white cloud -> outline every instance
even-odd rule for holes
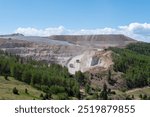
[[[29,36],[42,36],[59,35],[63,35],[61,34],[66,35],[64,34],[71,35],[78,35],[95,34],[123,34],[133,38],[141,41],[150,42],[150,24],[146,23],[131,23],[131,24],[124,26],[120,26],[116,28],[111,28],[105,27],[107,28],[88,29],[74,30],[67,29],[62,26],[56,27],[51,27],[43,29],[38,29],[29,27],[27,28],[21,28],[21,27],[16,30],[15,33],[19,33]]]
[[[119,29],[123,31],[121,32],[126,32],[123,34],[125,34],[136,39],[143,41],[150,42],[150,24],[146,23],[141,24],[143,23],[132,23],[127,26],[120,26]]]
[[[16,30],[15,33],[19,33],[23,34],[27,36],[47,36],[54,35],[58,34],[59,35],[68,33],[67,32],[67,30],[62,26],[58,26],[60,27],[55,27],[51,28],[53,27],[42,29],[38,29],[29,27],[27,28],[21,28],[21,27]]]
[[[127,26],[120,26],[121,29],[129,31],[135,34],[146,35],[144,36],[149,35],[150,35],[150,24],[146,23],[142,24],[138,23],[132,23]]]

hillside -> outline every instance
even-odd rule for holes
[[[150,100],[150,87],[145,87],[141,88],[138,88],[127,91],[126,94],[131,96],[134,95],[134,99],[138,99],[137,100],[142,98],[145,99],[143,98]]]
[[[150,83],[150,70],[149,66],[150,54],[150,47],[149,43],[140,43],[134,40],[123,35],[95,35],[91,36],[87,35],[88,36],[72,36],[72,38],[67,36],[61,36],[69,39],[63,39],[63,42],[72,43],[68,45],[56,45],[51,42],[52,39],[49,38],[51,44],[38,43],[25,40],[17,40],[13,35],[13,38],[6,38],[0,39],[0,49],[3,51],[0,51],[0,72],[1,76],[10,77],[14,77],[15,80],[27,83],[28,85],[44,92],[45,94],[42,99],[138,99],[140,94],[133,89],[142,89],[142,91],[144,87],[149,87]],[[149,94],[146,90],[146,94],[142,92],[140,93],[145,96],[139,99],[149,99]],[[62,40],[57,38],[56,40],[61,42]],[[21,35],[24,39],[29,38]],[[36,95],[38,100],[39,95]],[[3,87],[0,90],[3,91]],[[20,91],[24,93],[24,90]],[[25,99],[29,99],[27,96]],[[3,99],[7,99],[6,97]],[[16,89],[20,90],[19,88]],[[14,98],[18,99],[17,97]]]
[[[41,99],[40,95],[42,94],[40,93],[45,94],[42,91],[38,90],[27,84],[14,79],[13,77],[9,77],[7,81],[4,77],[0,76],[0,99],[3,100],[30,100],[37,99]],[[13,88],[16,87],[19,91],[19,95],[13,94]],[[28,91],[28,93],[29,94],[25,93],[25,89],[29,90]]]
[[[116,46],[120,47],[124,47],[126,45],[130,43],[134,43],[137,41],[129,37],[122,35],[117,34],[115,35],[109,34],[111,35],[55,35],[48,37],[51,39],[63,41],[65,41],[75,44],[87,46],[99,47],[101,48],[108,47],[112,46],[110,47],[116,47]]]
[[[136,44],[132,44],[128,45],[125,49],[115,48],[111,48],[111,49],[115,54],[113,56],[114,65],[113,68],[115,72],[120,72],[124,73],[124,76],[123,76],[126,81],[127,86],[129,89],[132,88],[142,87],[146,86],[150,84],[150,55],[149,57],[150,51],[148,51],[150,46],[147,45],[150,45],[149,43],[138,43]],[[142,50],[142,52],[140,51],[136,51],[138,50]]]

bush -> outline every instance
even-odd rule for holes
[[[28,94],[28,89],[25,89],[25,93]]]
[[[131,98],[134,99],[134,95],[133,94]]]
[[[13,94],[19,95],[18,89],[15,87],[13,89]]]
[[[46,93],[42,98],[43,100],[47,100],[51,98],[51,94]],[[39,95],[42,96],[44,94]]]
[[[114,91],[112,91],[109,93],[115,95],[117,93]]]
[[[7,75],[4,76],[5,80],[9,80]]]
[[[45,97],[44,96],[41,92],[40,97],[41,98]]]
[[[146,94],[143,95],[143,100],[147,100],[147,98],[148,98]]]
[[[139,97],[141,100],[143,98],[142,94],[140,94]]]

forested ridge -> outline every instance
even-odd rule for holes
[[[137,43],[135,44],[129,44],[127,47],[127,49],[131,50],[137,53],[146,55],[150,56],[150,43]]]
[[[117,72],[122,72],[124,73],[123,77],[125,78],[128,90],[129,89],[135,88],[139,87],[150,86],[150,43],[136,43],[134,44],[129,44],[126,48],[122,49],[118,48],[109,48],[114,52],[113,56],[114,66],[114,71]]]

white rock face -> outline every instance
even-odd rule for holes
[[[83,56],[83,54],[81,55],[79,55],[72,58],[67,65],[69,72],[69,73],[74,74],[76,73],[74,72],[81,70],[81,68],[80,70],[81,64],[80,63]]]
[[[92,68],[93,67],[100,66],[101,64],[101,60],[100,56],[95,55],[100,51],[93,50],[89,50],[91,51],[87,51],[80,55],[74,57],[69,61],[67,65],[68,69],[71,74],[75,74],[76,71],[79,71],[84,72]]]

